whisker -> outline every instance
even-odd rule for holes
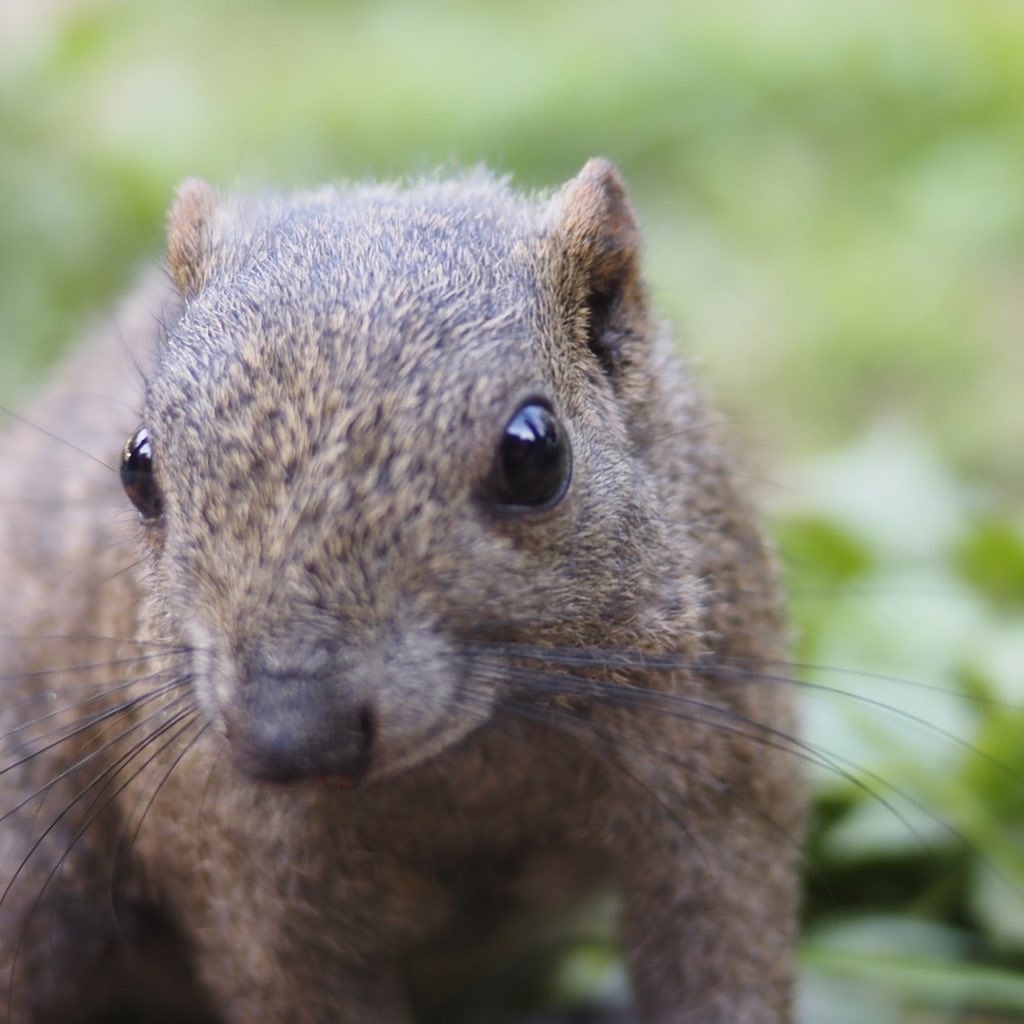
[[[771,666],[799,671],[843,674],[961,699],[971,703],[1020,711],[1017,705],[981,695],[963,693],[959,690],[877,672],[849,670],[805,663],[726,656],[691,658],[637,651],[605,651],[599,648],[551,648],[502,643],[500,650],[515,657],[577,667],[601,667],[624,671],[687,672],[714,677],[780,683],[810,691],[827,693],[880,710],[909,722],[945,740],[997,768],[1014,781],[1021,781],[1021,775],[1003,762],[934,722],[880,699],[824,683],[783,674],[733,667],[734,663]]]
[[[602,740],[602,750],[611,755],[616,765],[636,785],[655,801],[690,841],[707,866],[711,867],[711,860],[699,839],[661,794],[660,787],[653,786],[635,772],[622,756],[622,735],[589,718],[582,718],[563,707],[540,706],[520,698],[502,701],[501,708],[509,710],[518,717],[571,732],[587,742],[596,736]],[[815,875],[823,875],[817,866],[807,860],[802,835],[759,808],[747,807],[748,811],[770,828],[795,852],[800,862]],[[642,753],[653,755],[699,779],[709,789],[721,795],[727,788],[724,782],[685,760],[676,751],[646,744]],[[508,665],[495,670],[485,667],[486,675],[500,683],[509,679]],[[700,723],[705,721],[697,716],[691,716],[690,720]],[[671,793],[675,787],[670,784],[664,789]],[[808,758],[821,765],[821,760]],[[779,745],[784,752],[792,752]]]
[[[176,712],[168,722],[161,723],[154,732],[146,736],[90,780],[80,792],[64,808],[37,837],[0,895],[0,906],[2,906],[31,858],[49,835],[72,809],[97,785],[113,772],[114,774],[157,737],[186,716],[195,716],[197,713],[193,707],[189,706]],[[80,770],[92,757],[73,765],[72,772]],[[26,803],[22,802],[14,809],[5,813],[0,819],[4,819]],[[148,718],[146,724],[157,716]],[[68,773],[61,773],[66,777]]]
[[[863,780],[867,779],[904,800],[947,829],[962,842],[967,842],[966,838],[909,793],[891,784],[879,774],[836,753],[826,751],[816,745],[735,711],[701,699],[649,690],[627,684],[608,683],[588,678],[558,675],[542,679],[545,685],[554,686],[561,692],[595,700],[605,705],[663,712],[680,721],[711,727],[723,732],[756,742],[832,772],[883,806],[927,849],[927,841],[892,801]],[[537,675],[526,671],[518,680],[529,684]],[[717,721],[708,721],[706,713],[713,715]]]
[[[0,815],[0,822],[3,822],[31,802],[103,754],[127,736],[141,728],[169,709],[182,702],[191,699],[191,695],[186,692],[173,699],[170,703],[159,708],[150,715],[138,721],[106,743],[83,757],[62,771],[17,804]],[[0,774],[7,772],[35,758],[45,751],[65,742],[72,736],[88,730],[96,722],[93,722],[48,745],[1,769]],[[130,708],[137,707],[188,683],[188,679],[179,679],[126,706]],[[124,713],[126,707],[119,707],[96,720],[104,720]],[[4,901],[0,896],[0,905]]]
[[[727,675],[731,678],[739,676],[755,680],[786,683],[808,691],[832,694],[877,709],[915,725],[999,770],[1010,779],[1017,782],[1024,781],[1019,773],[1004,762],[949,730],[913,712],[897,707],[877,698],[821,683],[749,670],[740,670],[729,667],[713,669],[709,674]],[[951,689],[905,680],[905,685],[949,696],[967,696]],[[885,680],[885,676],[863,673],[864,678]],[[1012,705],[995,702],[995,706],[1002,706],[1012,710],[1017,709]]]
[[[129,679],[115,685],[106,685],[80,701],[64,704],[44,714],[23,722],[0,736],[0,741],[7,741],[15,738],[29,729],[74,711],[80,710],[128,689],[132,689],[167,674],[169,670],[135,678]],[[72,722],[75,731],[67,734],[66,739],[92,726],[105,718],[136,705],[145,695],[140,696],[105,709],[97,716]],[[43,733],[32,738],[36,741],[46,740],[69,726],[64,726],[59,729]],[[47,695],[46,701],[51,704],[56,695]],[[165,692],[161,689],[152,693]],[[0,774],[8,769],[2,768]]]
[[[113,473],[118,472],[115,468],[102,459],[75,444],[66,438],[48,429],[5,406],[0,405],[0,413],[21,424],[37,431],[49,439],[65,447]]]
[[[611,683],[587,677],[559,674],[548,676],[518,669],[515,678],[526,685],[538,680],[543,686],[535,691],[541,696],[550,696],[553,689],[560,693],[591,699],[607,705],[654,710],[668,714],[677,719],[712,727],[787,753],[832,772],[878,803],[900,823],[925,851],[933,846],[885,793],[890,793],[936,825],[959,844],[976,855],[991,873],[1015,892],[1020,892],[1013,879],[986,855],[979,845],[964,831],[929,807],[922,799],[876,772],[845,757],[737,712],[696,698],[650,690],[629,684]],[[708,721],[704,713],[712,714],[718,721]]]
[[[140,706],[180,685],[180,681],[172,676],[168,681],[128,699],[106,707],[86,718],[73,720],[68,723],[33,737],[31,742],[36,743],[56,737],[55,741],[36,747],[20,758],[0,769],[0,775],[44,753],[108,720],[113,720],[120,714]],[[169,676],[172,670],[168,669],[131,680],[128,686],[139,686]],[[63,704],[50,715],[42,716],[36,721],[43,721],[51,717],[64,715],[70,707]],[[117,691],[106,687],[86,703],[103,698]],[[0,738],[5,740],[15,738],[22,727],[16,727]],[[12,743],[10,749],[17,749],[20,744]],[[27,745],[30,741],[24,740],[22,745]]]
[[[104,782],[83,814],[83,820],[70,840],[61,856],[50,870],[35,896],[26,916],[15,951],[8,981],[8,1004],[10,1009],[16,970],[25,942],[28,924],[38,911],[41,901],[77,843],[99,817],[113,802],[146,768],[150,763],[173,743],[192,725],[198,713],[194,707],[187,707],[178,712],[87,783],[85,787],[50,823],[34,842],[0,896],[0,907],[5,902],[11,890],[29,862],[49,834],[84,797],[88,792],[101,782]],[[152,743],[177,724],[181,726],[163,743],[119,786],[97,807],[106,789],[128,764]]]
[[[557,729],[586,741],[596,739],[601,741],[603,751],[612,757],[618,769],[635,785],[654,801],[691,843],[708,868],[711,862],[706,850],[689,827],[655,787],[642,778],[621,756],[617,739],[610,731],[591,721],[585,721],[563,709],[540,707],[522,700],[511,699],[501,705],[521,719]],[[703,782],[721,789],[721,782],[708,778],[705,773],[694,770]]]
[[[98,697],[111,693],[118,692],[122,685],[133,685],[160,676],[157,672],[148,676],[134,677],[121,683],[104,680],[97,680],[66,685],[61,683],[60,689],[49,688],[37,693],[33,693],[8,701],[0,706],[0,713],[17,720],[20,710],[30,710],[41,705],[52,706],[63,697],[73,698],[85,694],[94,694]],[[14,732],[21,727],[16,726],[10,731]]]
[[[955,697],[978,705],[1016,711],[1024,710],[1021,705],[982,694],[970,693],[958,689],[877,671],[772,659],[753,659],[730,655],[724,660],[736,662],[758,663],[794,670],[854,677],[872,681],[888,683],[902,687],[944,696]],[[854,692],[825,687],[831,692],[856,699],[861,696]],[[779,677],[776,681],[787,682],[803,686],[806,681],[786,677]]]
[[[0,632],[0,639],[20,641],[29,640],[36,642],[54,642],[63,641],[76,646],[82,643],[116,644],[120,646],[154,648],[154,654],[163,652],[180,653],[188,653],[191,649],[178,643],[165,642],[158,640],[82,633],[34,634],[28,637]]]
[[[173,653],[186,653],[183,649],[176,651],[170,650],[136,654],[127,657],[112,659],[99,662],[77,664],[37,670],[21,671],[0,676],[0,684],[34,680],[46,680],[52,677],[81,674],[103,670],[110,670],[133,665],[139,662],[169,656]],[[30,699],[38,699],[38,695],[32,695]],[[16,701],[6,706],[16,706]],[[84,685],[105,685],[93,683]]]
[[[0,684],[36,679],[48,683],[47,688],[12,699],[0,705],[0,714],[17,722],[9,731],[0,734],[0,741],[8,740],[43,722],[103,700],[131,688],[135,688],[176,671],[171,665],[141,676],[126,676],[114,670],[169,656],[162,651],[128,658],[21,673],[0,677]],[[57,682],[64,676],[90,673],[109,669],[114,679],[96,679],[77,683]],[[50,709],[27,720],[24,715],[40,707]],[[61,703],[69,698],[80,698]]]
[[[134,847],[143,824],[160,792],[183,758],[193,749],[195,745],[210,727],[210,723],[205,721],[193,737],[183,748],[173,760],[151,794],[134,829],[128,845],[129,851]],[[132,814],[126,815],[126,821],[130,821]],[[118,856],[115,851],[115,863]]]

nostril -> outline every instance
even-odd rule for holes
[[[367,703],[359,708],[356,715],[356,722],[359,733],[360,765],[360,775],[368,770],[377,731],[377,720],[373,707]]]

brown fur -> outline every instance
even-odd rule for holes
[[[615,891],[639,1023],[779,1024],[790,1019],[796,896],[795,861],[804,801],[791,748],[792,712],[784,692],[756,676],[780,651],[781,619],[773,568],[700,399],[647,306],[636,222],[617,171],[598,159],[554,196],[524,199],[484,174],[413,186],[333,189],[281,199],[219,198],[201,181],[184,185],[169,220],[170,281],[145,286],[112,331],[84,348],[27,416],[73,442],[75,451],[22,423],[0,441],[0,546],[5,802],[26,804],[0,821],[0,882],[10,877],[50,821],[56,822],[0,903],[0,964],[13,964],[11,1022],[94,1020],[114,1006],[131,1006],[141,1019],[366,1024],[505,1019],[490,981],[601,891]],[[570,437],[574,469],[566,496],[550,508],[509,511],[496,502],[491,484],[501,431],[525,400],[548,400]],[[151,431],[163,514],[137,523],[110,468],[122,443],[141,420]],[[147,368],[141,396],[125,353],[130,347]]]

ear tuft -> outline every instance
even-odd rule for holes
[[[182,297],[189,298],[196,294],[203,285],[208,265],[210,242],[210,224],[218,206],[218,198],[214,189],[201,178],[189,178],[180,185],[168,217],[168,263],[171,276]]]
[[[580,173],[566,185],[556,200],[555,244],[566,262],[570,287],[586,318],[588,344],[607,373],[614,374],[628,357],[613,335],[645,316],[644,291],[641,278],[642,250],[641,236],[621,175],[611,162],[601,157],[588,161]]]

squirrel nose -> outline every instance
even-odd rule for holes
[[[240,694],[237,704],[225,717],[229,742],[241,771],[256,779],[279,783],[316,780],[343,788],[353,788],[365,777],[371,766],[377,730],[376,714],[370,702],[349,700],[338,681],[269,673],[248,681]]]

